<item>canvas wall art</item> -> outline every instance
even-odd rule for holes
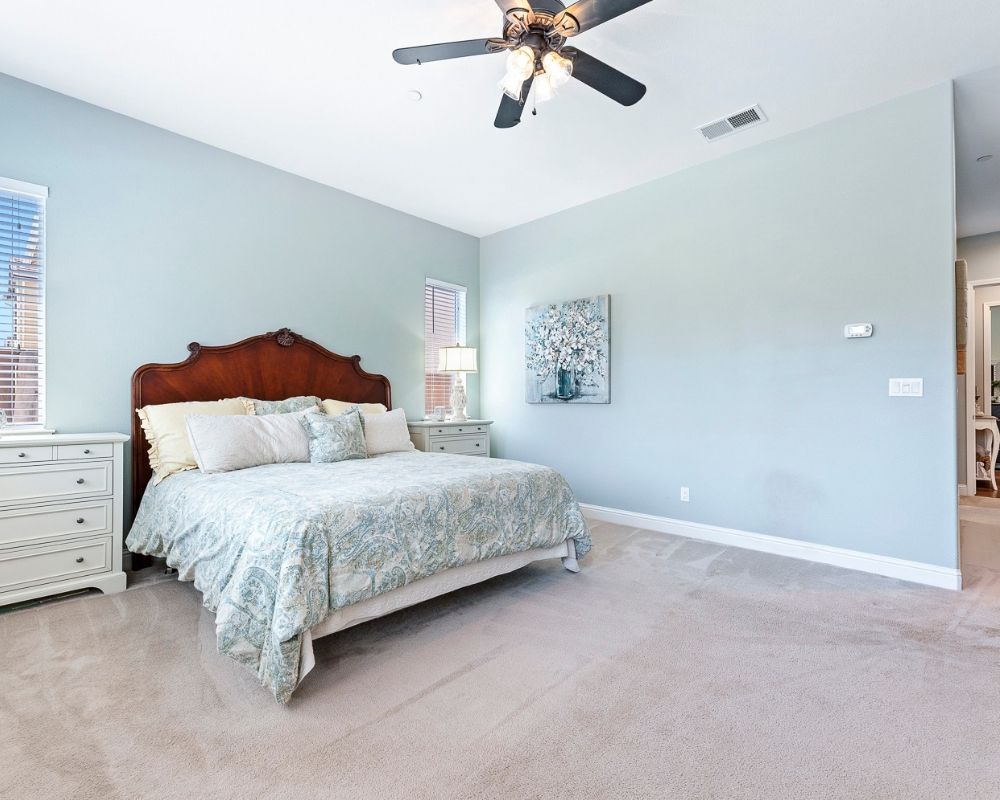
[[[525,333],[526,355],[526,401],[532,403],[609,403],[609,294],[554,304],[532,306],[527,309]]]

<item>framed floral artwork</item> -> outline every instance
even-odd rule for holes
[[[527,309],[525,331],[526,363],[526,402],[531,403],[609,403],[609,294],[554,304],[532,306]]]

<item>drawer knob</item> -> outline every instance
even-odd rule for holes
[[[76,519],[76,523],[79,524],[84,524],[85,520],[83,517],[80,517]]]
[[[76,563],[83,563],[84,559],[84,557],[82,556],[80,556],[76,558]]]
[[[18,455],[19,458],[23,458],[27,457],[27,453],[25,452],[19,452]]]
[[[440,451],[441,450],[443,450],[446,448],[443,446],[439,446]]]
[[[476,443],[475,444],[476,447],[480,447],[482,445],[478,442]]]
[[[464,432],[464,429],[462,428],[458,428],[458,432]]]
[[[84,478],[78,478],[76,482],[77,484],[81,484],[81,485],[85,482]]]
[[[85,455],[89,455],[91,452],[92,451],[88,448],[83,450],[83,454]]]

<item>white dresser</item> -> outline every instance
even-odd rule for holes
[[[426,452],[438,452],[489,457],[490,453],[489,427],[494,423],[490,420],[468,420],[461,422],[440,422],[424,420],[408,423],[411,440],[417,449]]]
[[[0,436],[0,606],[92,586],[108,593],[124,591],[127,582],[122,567],[123,535],[123,445],[129,437],[116,433]]]

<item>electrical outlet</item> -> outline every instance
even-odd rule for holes
[[[680,487],[680,500],[683,502],[689,502],[690,498],[689,487]]]

